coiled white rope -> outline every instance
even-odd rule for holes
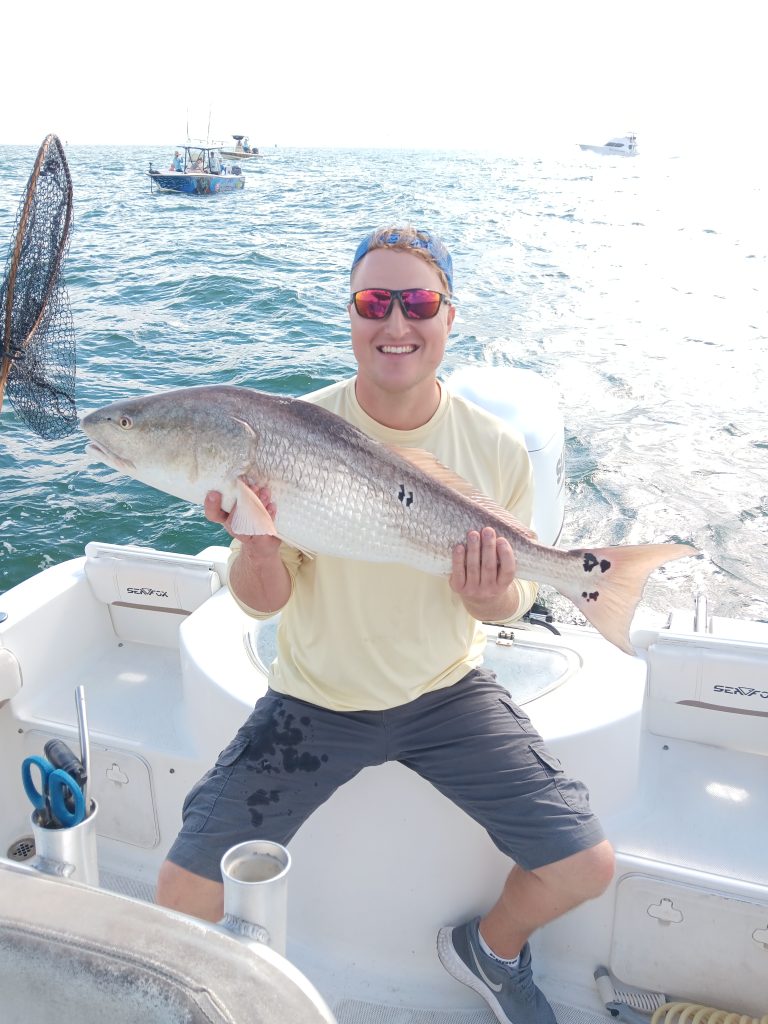
[[[759,1018],[709,1007],[699,1004],[679,1002],[674,1003],[670,1002],[663,1005],[654,1012],[650,1024],[768,1024],[768,1013]]]

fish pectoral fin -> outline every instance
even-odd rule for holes
[[[277,536],[275,524],[263,504],[241,476],[236,483],[237,499],[232,515],[231,526],[233,533],[244,535],[268,535]]]
[[[518,520],[503,506],[496,502],[441,462],[431,453],[422,449],[404,447],[393,445],[385,445],[395,454],[405,459],[421,471],[426,473],[442,484],[465,496],[488,512],[502,520],[509,526],[530,540],[537,540],[537,535],[529,527]]]

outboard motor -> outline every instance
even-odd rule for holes
[[[532,462],[535,482],[535,497],[532,525],[541,543],[556,545],[562,531],[565,506],[564,483],[564,421],[559,406],[559,395],[553,384],[535,371],[507,366],[476,365],[461,368],[451,373],[445,382],[452,391],[475,403],[503,420],[523,435]]]

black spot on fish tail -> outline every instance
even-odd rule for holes
[[[611,562],[606,559],[601,559],[600,561],[590,552],[585,552],[583,559],[583,567],[585,572],[589,572],[598,567],[603,574],[611,568]]]
[[[581,597],[587,601],[592,601],[596,602],[600,596],[598,591],[591,592],[589,593],[585,591],[581,593]]]

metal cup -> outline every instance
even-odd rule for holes
[[[36,857],[30,865],[44,873],[98,887],[99,881],[96,835],[96,820],[98,812],[97,802],[91,799],[88,816],[80,824],[70,827],[52,828],[42,827],[39,823],[40,812],[36,809],[31,816],[31,824],[35,842]]]
[[[224,915],[222,926],[238,934],[265,943],[284,957],[286,949],[287,904],[287,876],[291,861],[290,855],[285,847],[277,843],[265,840],[246,841],[233,847],[222,857],[221,868],[224,885]]]

